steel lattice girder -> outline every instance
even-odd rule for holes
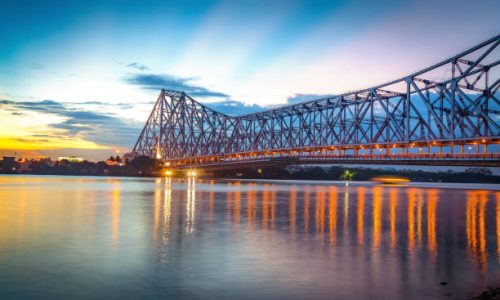
[[[143,155],[170,160],[195,157],[225,155],[233,153],[313,148],[327,146],[337,147],[385,145],[418,142],[449,142],[476,139],[498,139],[500,131],[500,101],[497,93],[500,86],[499,71],[500,35],[447,60],[416,73],[394,81],[374,87],[241,116],[230,116],[213,110],[195,100],[183,92],[162,90],[133,150],[135,156]],[[447,73],[446,78],[439,80],[432,78],[435,72]]]

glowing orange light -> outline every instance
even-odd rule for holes
[[[359,244],[363,244],[364,236],[364,212],[365,192],[365,188],[363,187],[359,187],[358,190],[358,195],[357,216],[357,226],[358,242]]]
[[[381,192],[382,192],[380,187],[377,186],[373,188],[373,250],[376,251],[378,250],[380,244],[381,232],[381,222],[382,200],[382,196]]]

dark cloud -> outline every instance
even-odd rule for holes
[[[127,67],[135,69],[141,71],[146,71],[150,69],[147,66],[140,64],[136,62],[134,62],[129,64],[128,63]]]
[[[302,94],[298,93],[300,94],[294,94],[294,95],[287,98],[287,103],[290,104],[294,104],[313,100],[330,96],[332,96],[333,95],[321,94]]]
[[[32,137],[43,138],[48,138],[53,137],[53,135],[41,134],[35,134],[31,135]]]
[[[14,140],[21,142],[25,142],[29,143],[36,142],[49,142],[49,140],[47,139],[32,139],[18,138],[14,138]]]
[[[126,77],[124,81],[129,84],[141,86],[144,89],[157,91],[163,89],[182,91],[193,97],[214,97],[229,98],[228,95],[220,92],[212,91],[203,87],[198,86],[191,83],[194,79],[192,78],[183,78],[165,74],[133,74]]]
[[[15,107],[24,109],[40,111],[50,111],[63,110],[66,108],[60,103],[55,101],[49,100],[45,100],[41,101],[23,101],[17,102],[11,101],[11,102]]]

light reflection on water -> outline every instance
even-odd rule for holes
[[[343,299],[364,298],[387,299],[459,298],[500,282],[500,192],[486,189],[456,189],[454,184],[443,188],[418,185],[405,187],[364,184],[321,183],[232,181],[131,178],[0,176],[0,298],[108,298],[112,297],[145,298],[176,296],[182,298],[328,298]]]

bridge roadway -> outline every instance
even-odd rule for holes
[[[382,154],[340,155],[324,154],[319,155],[315,154],[291,156],[283,155],[255,156],[237,157],[220,157],[207,159],[197,158],[192,160],[176,161],[169,162],[170,166],[175,169],[202,169],[207,170],[224,169],[238,167],[258,167],[272,165],[282,165],[280,166],[313,164],[314,165],[337,164],[366,164],[389,165],[421,165],[444,166],[463,166],[486,167],[500,167],[500,153],[472,153],[454,154],[420,153],[418,154],[392,154],[388,155]]]

